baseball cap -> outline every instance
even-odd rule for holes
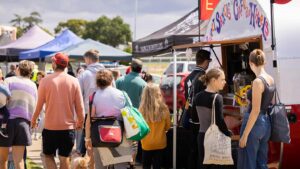
[[[197,52],[196,57],[199,57],[203,59],[203,60],[207,60],[211,61],[212,60],[210,56],[211,54],[212,53],[208,51],[203,49],[201,49]]]
[[[51,58],[52,60],[53,61],[58,65],[65,67],[67,67],[69,60],[69,59],[68,55],[61,53],[57,53],[56,55]]]
[[[131,66],[131,67],[142,68],[143,64],[141,60],[137,59],[132,59]]]

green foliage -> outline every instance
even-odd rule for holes
[[[29,16],[21,17],[20,15],[16,14],[14,14],[14,17],[16,17],[9,22],[14,26],[17,27],[17,37],[23,36],[21,35],[33,26],[36,25],[38,25],[43,22],[43,21],[40,14],[38,12],[34,11],[35,12],[31,12]]]
[[[95,21],[91,21],[87,22],[84,33],[82,37],[86,39],[88,38],[96,40],[101,42],[115,47],[119,45],[120,44],[127,44],[131,39],[132,41],[130,28],[128,24],[124,22],[122,18],[118,16],[112,19],[109,19],[109,18],[105,16],[101,16]]]
[[[80,19],[71,19],[66,22],[59,22],[58,26],[55,29],[55,33],[59,33],[60,32],[65,28],[67,28],[73,32],[77,35],[81,37],[82,37],[85,32],[86,25],[88,22],[88,21]]]
[[[27,158],[26,163],[28,169],[41,169],[43,168],[32,161],[32,160]]]
[[[130,45],[131,46],[128,46],[123,50],[128,53],[132,53],[132,46]]]

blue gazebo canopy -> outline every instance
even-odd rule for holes
[[[38,58],[42,59],[46,56],[52,53],[57,52],[83,41],[83,39],[82,39],[76,35],[71,31],[67,29],[60,34],[51,41],[41,46],[34,49],[22,52],[19,54],[19,58],[20,60],[29,59],[38,59]]]

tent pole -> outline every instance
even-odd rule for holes
[[[271,43],[272,43],[271,45],[273,57],[273,67],[275,68],[277,67],[276,46],[275,28],[274,17],[274,0],[270,0],[270,4],[271,16]]]
[[[198,42],[201,42],[201,38],[200,40],[201,36],[201,0],[198,0],[198,21],[199,33],[199,37]]]
[[[173,51],[173,81],[174,79],[173,86],[173,169],[176,169],[176,148],[177,142],[176,144],[177,136],[177,82],[177,56],[175,48]]]

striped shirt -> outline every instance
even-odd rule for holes
[[[31,121],[32,116],[36,107],[37,99],[37,89],[36,84],[29,79],[24,77],[18,76],[14,76],[12,77],[6,78],[4,82],[9,89],[11,93],[11,96],[7,105],[7,107],[10,113],[10,119],[21,118],[23,118],[29,121]]]

